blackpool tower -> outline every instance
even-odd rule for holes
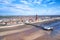
[[[36,14],[35,20],[37,21],[38,19],[38,15]]]

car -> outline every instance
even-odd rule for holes
[[[42,26],[42,29],[47,30],[53,30],[53,27],[49,26]]]

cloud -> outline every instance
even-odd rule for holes
[[[25,4],[28,4],[28,2],[24,0],[21,0],[19,1]]]
[[[8,4],[10,5],[6,4],[8,5],[4,4],[6,5],[2,4],[4,5],[1,9],[0,7],[0,11],[2,10],[2,12],[1,12],[0,13],[4,13],[4,12],[9,14],[11,13],[15,15],[20,15],[18,14],[23,15],[26,13],[27,14],[32,14],[30,12],[34,13],[32,12],[33,10],[34,9],[28,6],[29,5],[26,5],[22,4],[24,5],[20,4]],[[4,11],[4,10],[5,10],[6,11]],[[8,12],[9,12],[10,13],[8,13]],[[7,15],[7,14],[6,13],[6,15]]]
[[[27,5],[23,5],[17,4],[18,5],[14,5],[16,9],[20,9],[27,10],[28,11],[34,9],[32,8]]]
[[[0,0],[1,7],[0,7],[0,14],[3,13],[3,15],[8,15],[6,13],[10,14],[10,13],[15,15],[35,15],[36,13],[40,15],[50,15],[50,14],[57,14],[57,13],[60,13],[59,11],[60,11],[60,9],[59,10],[57,8],[53,8],[52,7],[50,8],[48,7],[48,5],[51,5],[55,3],[55,1],[52,1],[52,0],[45,0],[44,2],[43,0],[34,0],[34,1],[28,0],[27,2],[26,0],[19,0],[20,3],[17,4],[17,3],[14,4],[13,1],[16,1],[17,2],[18,0]],[[40,5],[36,7],[36,5]],[[21,2],[23,2],[21,3]],[[2,5],[4,5],[2,6]],[[1,11],[2,10],[2,12]],[[46,3],[45,2],[46,2]],[[33,5],[33,6],[32,6]],[[34,5],[35,5],[35,6]],[[42,7],[41,7],[42,6]],[[5,10],[5,11],[4,10]],[[3,11],[4,11],[4,12]],[[8,12],[7,11],[8,11]]]
[[[3,4],[8,4],[12,1],[8,0],[0,0],[0,3]]]
[[[53,7],[50,5],[54,5],[56,2],[53,0],[47,0],[43,1],[43,2],[42,6],[45,7],[50,7],[48,6]]]
[[[40,5],[41,4],[43,0],[36,0],[32,3],[36,3]]]
[[[57,2],[51,2],[48,4],[52,5],[50,4],[55,4]]]

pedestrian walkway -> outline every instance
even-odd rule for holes
[[[20,26],[25,24],[23,23],[21,24],[11,25],[7,26],[9,25],[5,26],[0,26],[0,30],[2,28],[6,28],[15,27]]]

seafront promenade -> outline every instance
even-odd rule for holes
[[[14,27],[22,25],[25,25],[25,23],[23,22],[19,24],[12,25],[0,26],[0,28],[5,28]],[[40,22],[46,22],[47,20],[47,22],[56,20],[58,19],[48,19],[44,20],[39,20],[38,22],[38,20],[34,22],[29,22],[29,24],[32,24]]]

